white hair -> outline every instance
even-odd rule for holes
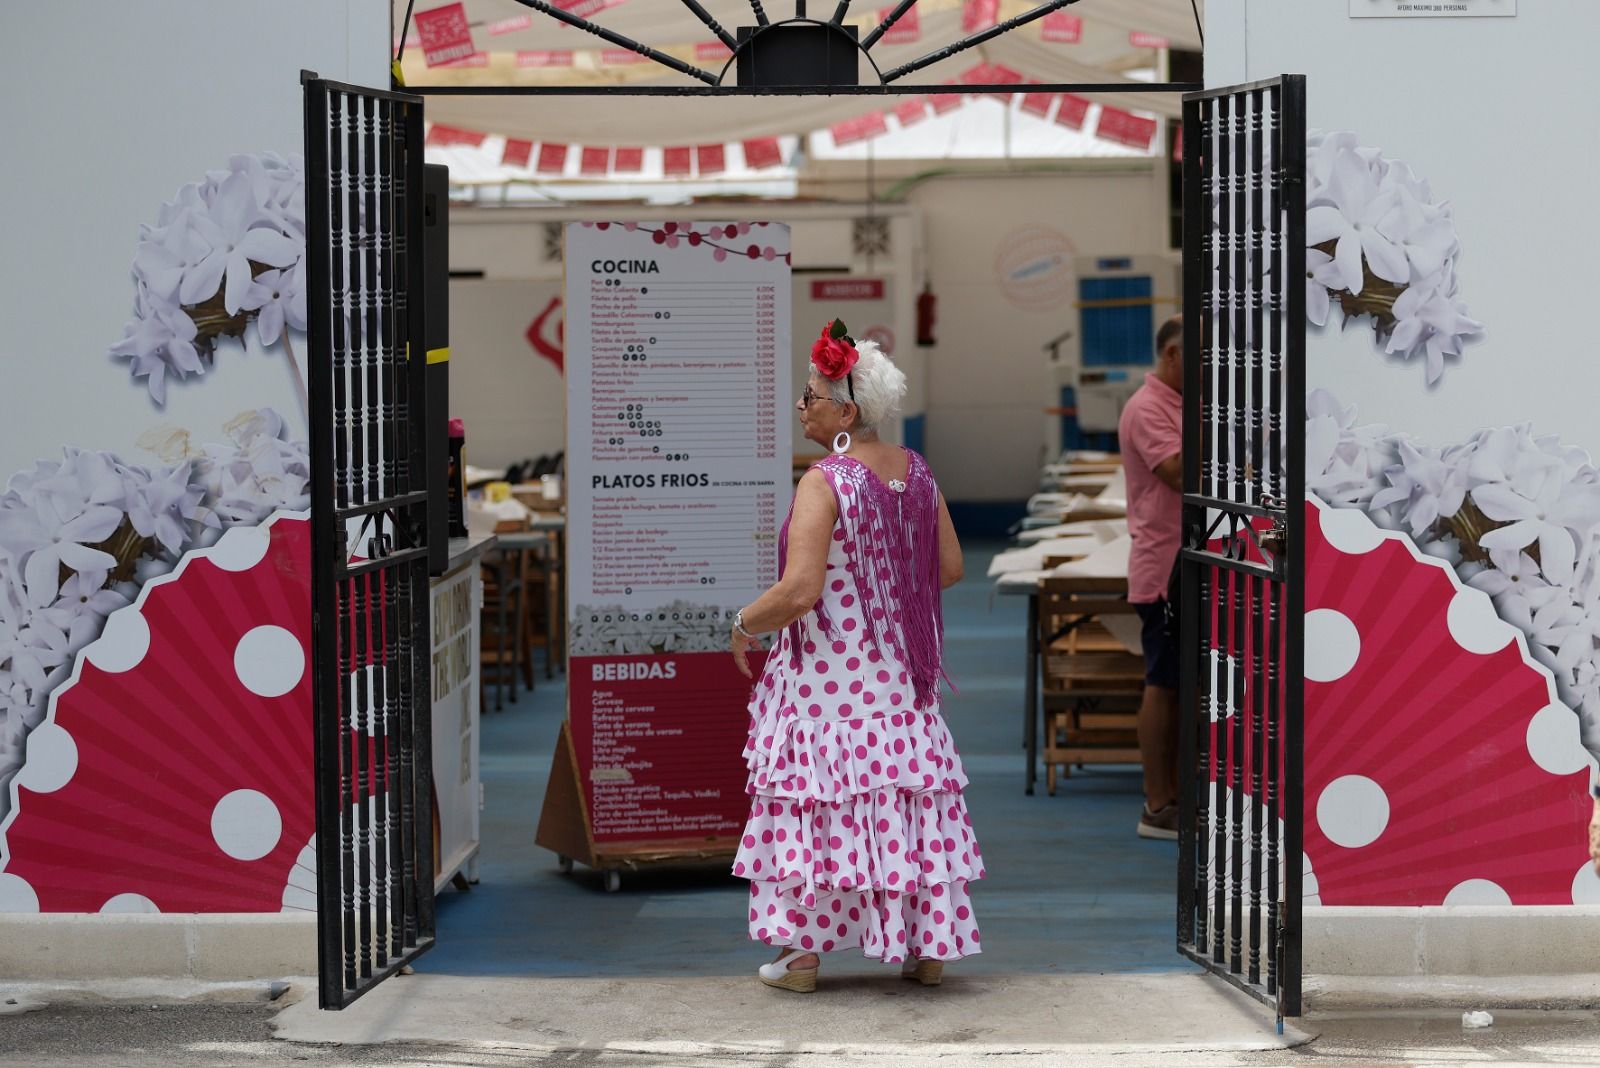
[[[818,373],[827,385],[831,397],[840,404],[852,402],[856,404],[859,414],[855,431],[874,431],[898,415],[907,386],[906,376],[872,340],[861,340],[854,343],[860,358],[849,375],[849,383],[843,378],[833,381]]]

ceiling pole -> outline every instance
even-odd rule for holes
[[[543,0],[515,0],[515,2],[598,37],[610,43],[634,52],[659,64],[688,75],[710,85],[717,86],[719,78],[707,71],[585,19],[571,14]]]
[[[882,81],[888,83],[976,46],[1077,1],[1073,0],[1046,0],[1048,1],[1020,15],[962,39],[941,49],[934,51],[883,74]]]

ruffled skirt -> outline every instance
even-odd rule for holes
[[[752,807],[732,872],[751,881],[749,928],[753,940],[817,952],[860,948],[867,956],[893,963],[911,956],[951,961],[980,951],[980,940],[966,886],[985,872],[961,792],[967,781],[948,730],[938,712],[924,709],[849,720],[804,714],[790,703],[771,711],[767,701],[757,700],[746,750]]]

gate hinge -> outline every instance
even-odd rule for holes
[[[1258,533],[1257,538],[1262,550],[1271,554],[1276,558],[1286,554],[1288,536],[1286,502],[1269,496],[1263,496],[1260,502],[1270,513],[1271,527]]]

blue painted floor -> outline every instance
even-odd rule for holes
[[[1086,973],[1188,970],[1174,950],[1176,845],[1139,840],[1133,833],[1140,807],[1140,776],[1134,767],[1074,772],[1054,796],[1025,797],[1022,789],[1021,712],[1025,603],[1019,598],[992,598],[984,573],[997,545],[968,546],[968,579],[946,593],[947,665],[961,693],[946,699],[945,712],[972,781],[966,796],[990,875],[972,891],[985,952],[958,965],[963,971],[1001,973]],[[580,867],[570,876],[558,872],[554,855],[532,844],[565,698],[563,678],[547,682],[541,673],[536,691],[483,719],[482,776],[485,792],[479,884],[466,893],[447,892],[438,901],[438,946],[416,964],[421,971],[462,975],[619,976],[731,975],[749,972],[772,954],[745,939],[746,884],[717,867],[658,869],[626,875],[620,893],[604,893],[599,875]],[[843,953],[829,958],[830,970],[883,968]]]

